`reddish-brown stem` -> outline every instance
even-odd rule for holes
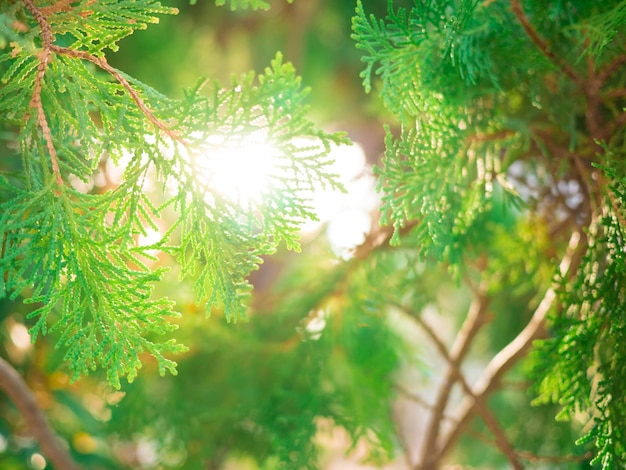
[[[622,65],[626,63],[626,54],[621,54],[611,61],[611,62],[607,64],[599,71],[598,76],[603,83],[615,73]]]
[[[582,87],[584,84],[584,79],[572,68],[559,57],[554,54],[550,49],[549,45],[542,39],[532,25],[523,11],[519,0],[511,0],[511,6],[514,14],[524,30],[531,40],[545,56],[567,76],[578,85]]]
[[[605,98],[613,98],[626,97],[626,88],[619,88],[621,89],[616,89],[610,90],[605,93]]]
[[[118,70],[109,65],[105,58],[101,58],[87,52],[68,48],[55,45],[51,45],[51,51],[55,53],[85,60],[93,63],[108,73],[116,79],[129,94],[137,106],[154,125],[172,139],[187,146],[186,142],[175,133],[163,122],[154,116],[152,112],[147,106],[138,93],[130,84],[126,78],[122,76]]]
[[[51,161],[52,170],[58,185],[62,186],[63,182],[58,161],[57,153],[53,143],[52,137],[41,99],[42,85],[51,55],[51,48],[54,38],[51,28],[44,15],[35,5],[33,0],[23,0],[25,7],[29,11],[40,27],[40,35],[42,42],[42,50],[39,56],[39,63],[32,96],[30,106],[37,110],[37,120],[43,134]]]
[[[415,403],[427,410],[432,410],[433,406],[427,402],[424,398],[410,391],[402,385],[398,384],[394,384],[394,388],[406,399]],[[455,419],[447,415],[444,415],[443,420],[455,422]],[[417,319],[412,314],[411,317]]]
[[[0,357],[0,387],[8,396],[20,412],[31,432],[39,444],[41,450],[57,469],[70,470],[80,470],[79,466],[72,458],[66,448],[50,426],[42,411],[37,404],[34,395],[17,371],[6,361]]]

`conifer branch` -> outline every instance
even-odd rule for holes
[[[6,360],[0,357],[0,388],[5,392],[21,413],[31,432],[37,441],[43,454],[51,461],[55,468],[65,470],[80,470],[80,468],[62,444],[59,437],[55,434],[35,399],[34,395],[20,375]]]
[[[522,7],[519,0],[511,0],[511,6],[514,14],[525,31],[531,40],[546,57],[574,82],[580,86],[584,86],[584,79],[573,69],[555,54],[551,50],[547,42],[542,39],[531,24],[528,18],[523,11]]]
[[[51,49],[54,38],[50,24],[47,21],[44,14],[37,8],[32,0],[22,0],[25,6],[39,25],[41,31],[40,35],[42,42],[42,50],[39,56],[39,63],[32,96],[30,106],[36,109],[38,122],[43,134],[51,161],[52,168],[56,181],[59,186],[63,186],[63,181],[59,167],[57,153],[53,142],[51,133],[41,99],[42,83],[47,69],[51,54]]]
[[[489,299],[484,293],[484,289],[481,289],[481,293],[471,305],[465,320],[454,341],[448,355],[448,368],[438,392],[437,397],[426,433],[420,461],[428,468],[436,463],[437,455],[433,451],[436,447],[443,416],[454,384],[458,379],[460,365],[468,351],[473,339],[486,321],[486,316]]]
[[[524,329],[490,361],[483,373],[472,389],[476,399],[466,398],[461,404],[457,413],[458,424],[448,433],[436,457],[438,460],[447,453],[456,442],[477,410],[477,400],[486,399],[498,386],[501,379],[520,359],[524,357],[533,342],[541,336],[547,314],[557,297],[556,286],[551,286],[546,292],[543,298],[537,307],[531,319]],[[567,251],[560,264],[559,271],[562,277],[575,270],[587,247],[579,231],[573,233],[570,239]]]
[[[51,45],[51,51],[60,54],[89,61],[93,63],[111,75],[126,90],[138,107],[149,120],[160,130],[173,140],[174,140],[184,145],[188,144],[174,132],[162,121],[158,119],[148,107],[138,93],[127,80],[123,77],[119,71],[108,64],[105,57],[101,58],[87,52],[68,48],[55,45]]]

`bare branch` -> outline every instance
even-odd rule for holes
[[[42,411],[37,404],[34,395],[17,371],[4,359],[0,357],[0,388],[5,392],[21,413],[28,426],[30,431],[39,444],[41,450],[57,469],[70,470],[80,470],[78,464],[74,461],[58,436],[54,433]]]
[[[511,6],[514,14],[531,40],[545,56],[567,76],[580,86],[584,86],[585,80],[578,74],[567,64],[560,58],[551,51],[549,45],[541,38],[524,13],[519,0],[511,0]]]
[[[436,399],[427,429],[420,460],[428,469],[428,464],[434,464],[437,459],[437,453],[433,451],[436,447],[443,416],[454,384],[457,380],[459,367],[469,349],[472,341],[480,329],[485,324],[488,302],[488,298],[482,292],[471,305],[466,318],[450,350],[449,355],[444,345],[443,350],[448,358],[448,367]]]
[[[473,399],[478,412],[485,423],[495,437],[495,443],[500,450],[507,458],[514,469],[522,469],[523,467],[513,447],[494,414],[490,411],[488,407],[481,397],[476,397],[466,380],[460,369],[459,365],[454,365],[452,360],[444,343],[435,332],[433,328],[419,315],[411,315],[419,324],[433,342],[440,353],[448,363],[456,381],[458,381],[466,394]],[[424,468],[435,468],[437,461],[432,461],[427,462],[422,461]],[[429,448],[431,452],[434,448]],[[422,468],[421,464],[418,468]]]
[[[497,387],[503,375],[515,365],[525,355],[535,339],[539,338],[542,334],[546,316],[556,298],[556,289],[553,285],[547,291],[535,311],[531,319],[524,329],[504,348],[490,361],[482,375],[472,389],[476,398],[466,398],[461,404],[457,413],[458,425],[454,427],[446,437],[438,455],[438,459],[448,452],[458,439],[477,410],[476,405],[480,400],[485,400]],[[569,271],[577,266],[586,248],[585,242],[581,242],[582,237],[580,232],[574,232],[570,239],[567,251],[561,262],[559,270],[562,276],[566,275]]]

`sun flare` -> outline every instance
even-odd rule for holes
[[[278,174],[279,151],[265,140],[264,136],[252,135],[239,139],[235,142],[228,141],[219,136],[213,136],[207,141],[206,150],[200,159],[195,162],[201,173],[201,177],[211,190],[242,206],[259,205],[273,183],[273,177]]]

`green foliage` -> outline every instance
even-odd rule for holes
[[[449,6],[442,2],[424,2],[411,9],[390,10],[388,17],[383,21],[367,15],[359,1],[353,24],[354,37],[359,48],[367,51],[363,59],[367,65],[363,75],[365,88],[369,91],[374,73],[382,78],[380,97],[401,124],[399,135],[387,132],[385,156],[382,167],[378,169],[383,197],[383,213],[396,229],[395,241],[408,220],[420,218],[414,230],[416,244],[422,248],[424,254],[458,263],[461,259],[467,233],[473,222],[487,208],[495,186],[511,189],[503,180],[499,155],[507,142],[482,140],[476,136],[489,133],[497,129],[503,116],[497,116],[491,106],[484,106],[485,100],[498,100],[497,95],[485,97],[479,90],[486,88],[487,95],[493,95],[493,71],[479,44],[488,43],[493,32],[483,26],[476,32],[483,16],[471,17],[478,2],[463,2]],[[458,91],[451,89],[454,75],[464,80]],[[470,90],[484,74],[489,82],[474,91]],[[473,66],[474,62],[482,64],[483,72]],[[480,107],[482,113],[473,112]]]
[[[588,49],[590,54],[600,58],[606,47],[619,47],[619,40],[614,40],[622,34],[623,25],[626,21],[626,1],[619,2],[610,9],[593,16],[589,21],[571,26],[576,29],[588,35],[589,41],[585,45]]]
[[[536,357],[541,378],[540,401],[562,404],[561,418],[585,412],[596,423],[580,442],[595,441],[598,452],[594,460],[606,468],[624,467],[626,439],[622,431],[625,410],[620,390],[626,386],[624,336],[624,216],[623,212],[624,102],[608,96],[623,96],[626,79],[623,72],[624,2],[616,1],[603,4],[534,1],[524,2],[450,0],[415,2],[408,8],[396,7],[392,1],[384,20],[365,11],[366,2],[358,2],[352,28],[357,47],[362,50],[365,69],[361,75],[366,92],[375,90],[398,125],[387,130],[385,155],[378,170],[385,219],[395,226],[394,242],[418,247],[424,259],[436,258],[471,275],[476,255],[485,257],[498,277],[517,262],[515,252],[504,249],[510,243],[516,249],[524,249],[518,241],[497,242],[503,251],[495,252],[480,239],[490,240],[484,220],[498,200],[516,203],[519,231],[532,230],[539,238],[565,232],[588,230],[589,244],[577,275],[560,278],[560,313],[552,318],[553,338],[543,342]],[[591,161],[612,169],[613,195],[607,195],[605,176],[591,167]],[[495,299],[501,287],[487,276]],[[548,260],[538,252],[544,279]],[[602,87],[595,105],[591,86]],[[563,189],[569,180],[575,180],[573,194]],[[523,285],[532,292],[538,287],[525,281]],[[561,192],[561,203],[550,196]]]
[[[261,468],[292,469],[319,469],[320,446],[316,437],[333,426],[340,426],[347,430],[354,445],[367,442],[370,462],[384,462],[391,455],[394,445],[389,396],[393,394],[391,380],[398,365],[401,350],[386,318],[380,314],[377,292],[373,292],[366,275],[370,270],[353,267],[357,271],[328,269],[329,254],[326,249],[304,255],[306,263],[293,266],[273,289],[272,296],[282,300],[277,305],[269,302],[251,316],[250,321],[234,330],[222,324],[209,329],[203,328],[200,317],[186,316],[180,334],[191,335],[190,341],[197,346],[181,362],[179,376],[166,382],[150,374],[141,374],[134,383],[124,387],[126,397],[112,412],[111,431],[121,433],[130,440],[137,432],[158,443],[159,461],[173,460],[181,448],[189,449],[184,468],[205,468],[209,464],[219,468],[227,457],[252,457]],[[328,275],[311,277],[313,269],[325,271]],[[347,295],[332,295],[338,287]]]
[[[141,52],[165,45],[155,62],[168,62],[139,76],[174,67],[165,59],[176,44],[203,51],[194,67],[265,64],[267,49],[286,41],[285,55],[303,66],[326,96],[313,101],[320,116],[338,111],[357,137],[385,118],[385,152],[375,166],[383,216],[348,261],[337,260],[319,234],[296,260],[289,251],[300,251],[300,223],[315,218],[310,194],[319,188],[341,189],[331,170],[330,150],[348,139],[319,130],[308,117],[310,92],[279,52],[262,74],[242,73],[225,85],[202,80],[173,99],[108,64],[131,35],[177,10],[152,1],[0,1],[0,340],[1,353],[21,364],[43,398],[56,403],[49,413],[77,458],[89,469],[151,466],[126,459],[123,447],[153,446],[162,468],[316,468],[324,463],[324,429],[346,430],[351,451],[364,444],[371,462],[380,466],[402,447],[413,457],[420,444],[433,455],[417,455],[428,468],[447,464],[451,448],[464,464],[499,467],[517,459],[557,466],[555,454],[570,454],[608,469],[626,466],[625,406],[624,255],[626,184],[624,177],[625,1],[587,2],[535,0],[448,0],[356,2],[351,35],[363,57],[362,85],[382,103],[366,102],[351,86],[359,81],[351,44],[347,46],[349,6],[335,2],[301,2],[270,15],[213,14],[216,6],[264,10],[283,0],[218,0],[190,8],[181,28],[136,48]],[[243,147],[259,160],[267,150],[274,158],[261,199],[226,191],[216,166],[224,152]],[[462,423],[451,409],[462,374],[477,391],[468,419]],[[19,357],[12,327],[27,323],[38,348],[34,358]],[[17,467],[37,449],[13,440],[11,451],[0,453],[0,466]],[[436,432],[432,449],[402,433],[413,418]],[[517,364],[543,330],[546,304],[550,304],[549,337],[539,344],[528,369]],[[414,412],[422,398],[413,390],[445,380],[422,416]],[[541,409],[530,410],[526,392],[531,368]],[[479,436],[482,443],[448,440],[448,429]],[[499,434],[477,408],[480,401],[492,411],[503,429]],[[0,415],[0,438],[16,429],[10,412]],[[544,439],[551,411],[564,420]],[[79,430],[92,435],[96,451],[81,443]],[[468,370],[490,363],[477,383]],[[572,233],[582,234],[583,243],[565,248]],[[452,353],[468,356],[455,372]],[[465,328],[474,312],[479,317],[475,331]],[[441,419],[428,422],[444,397]],[[532,329],[526,346],[507,357]],[[560,258],[573,265],[569,273],[559,269]],[[87,374],[78,390],[68,383]],[[118,393],[98,383],[103,375]],[[582,427],[581,448],[571,449]],[[398,393],[401,414],[390,406]],[[380,149],[367,148],[370,164]],[[201,33],[190,32],[195,21],[202,24]],[[501,449],[510,440],[514,456]]]
[[[579,412],[593,410],[588,417],[593,423],[593,427],[578,442],[583,443],[593,441],[599,450],[593,462],[600,462],[603,468],[619,468],[626,465],[626,438],[624,434],[622,424],[626,418],[626,404],[618,397],[626,378],[623,362],[626,358],[626,324],[624,320],[626,304],[626,265],[623,226],[626,180],[609,170],[609,174],[615,181],[612,191],[617,202],[617,212],[609,213],[595,221],[589,233],[589,251],[582,261],[578,274],[573,280],[561,279],[561,298],[566,310],[554,318],[554,337],[542,342],[537,352],[545,369],[541,371],[544,377],[539,386],[538,402],[557,402],[563,406],[558,417],[567,419]]]
[[[18,126],[22,161],[16,168],[22,172],[3,176],[0,273],[4,273],[0,295],[26,295],[28,301],[43,304],[30,317],[38,317],[33,336],[57,330],[76,378],[99,365],[107,370],[110,382],[118,388],[120,375],[133,380],[140,365],[140,354],[146,352],[156,356],[162,373],[175,365],[162,354],[184,350],[171,339],[156,344],[151,333],[164,334],[175,328],[166,318],[177,316],[170,301],[151,299],[151,285],[163,276],[163,268],[149,268],[150,249],[160,248],[176,257],[182,266],[182,276],[194,277],[197,302],[207,302],[207,310],[222,306],[228,319],[243,319],[250,287],[245,278],[261,261],[260,255],[272,253],[283,240],[288,248],[298,249],[298,223],[315,217],[306,200],[315,185],[338,187],[328,170],[330,145],[346,142],[343,137],[321,132],[306,118],[305,93],[291,65],[283,63],[280,54],[258,79],[251,73],[233,81],[227,90],[215,84],[208,95],[200,93],[201,85],[189,90],[181,100],[172,100],[107,65],[102,55],[104,48],[116,50],[116,41],[155,20],[155,14],[176,12],[153,1],[140,2],[99,2],[93,8],[88,4],[43,12],[43,20],[32,17],[21,2],[3,12],[3,18],[26,25],[28,32],[8,31],[17,40],[0,55],[3,85],[0,89],[2,124]],[[259,133],[274,150],[277,162],[264,203],[242,201],[224,196],[215,188],[207,163],[218,149],[206,143],[212,138],[227,148]],[[94,187],[100,165],[109,160],[118,165],[127,160],[122,183],[113,189]],[[140,246],[149,230],[159,231],[158,222],[164,211],[175,211],[177,219],[152,246]],[[151,198],[146,189],[157,182],[163,185],[165,197]],[[45,33],[48,26],[59,40],[48,45]],[[47,52],[51,56],[45,64],[42,58]]]

